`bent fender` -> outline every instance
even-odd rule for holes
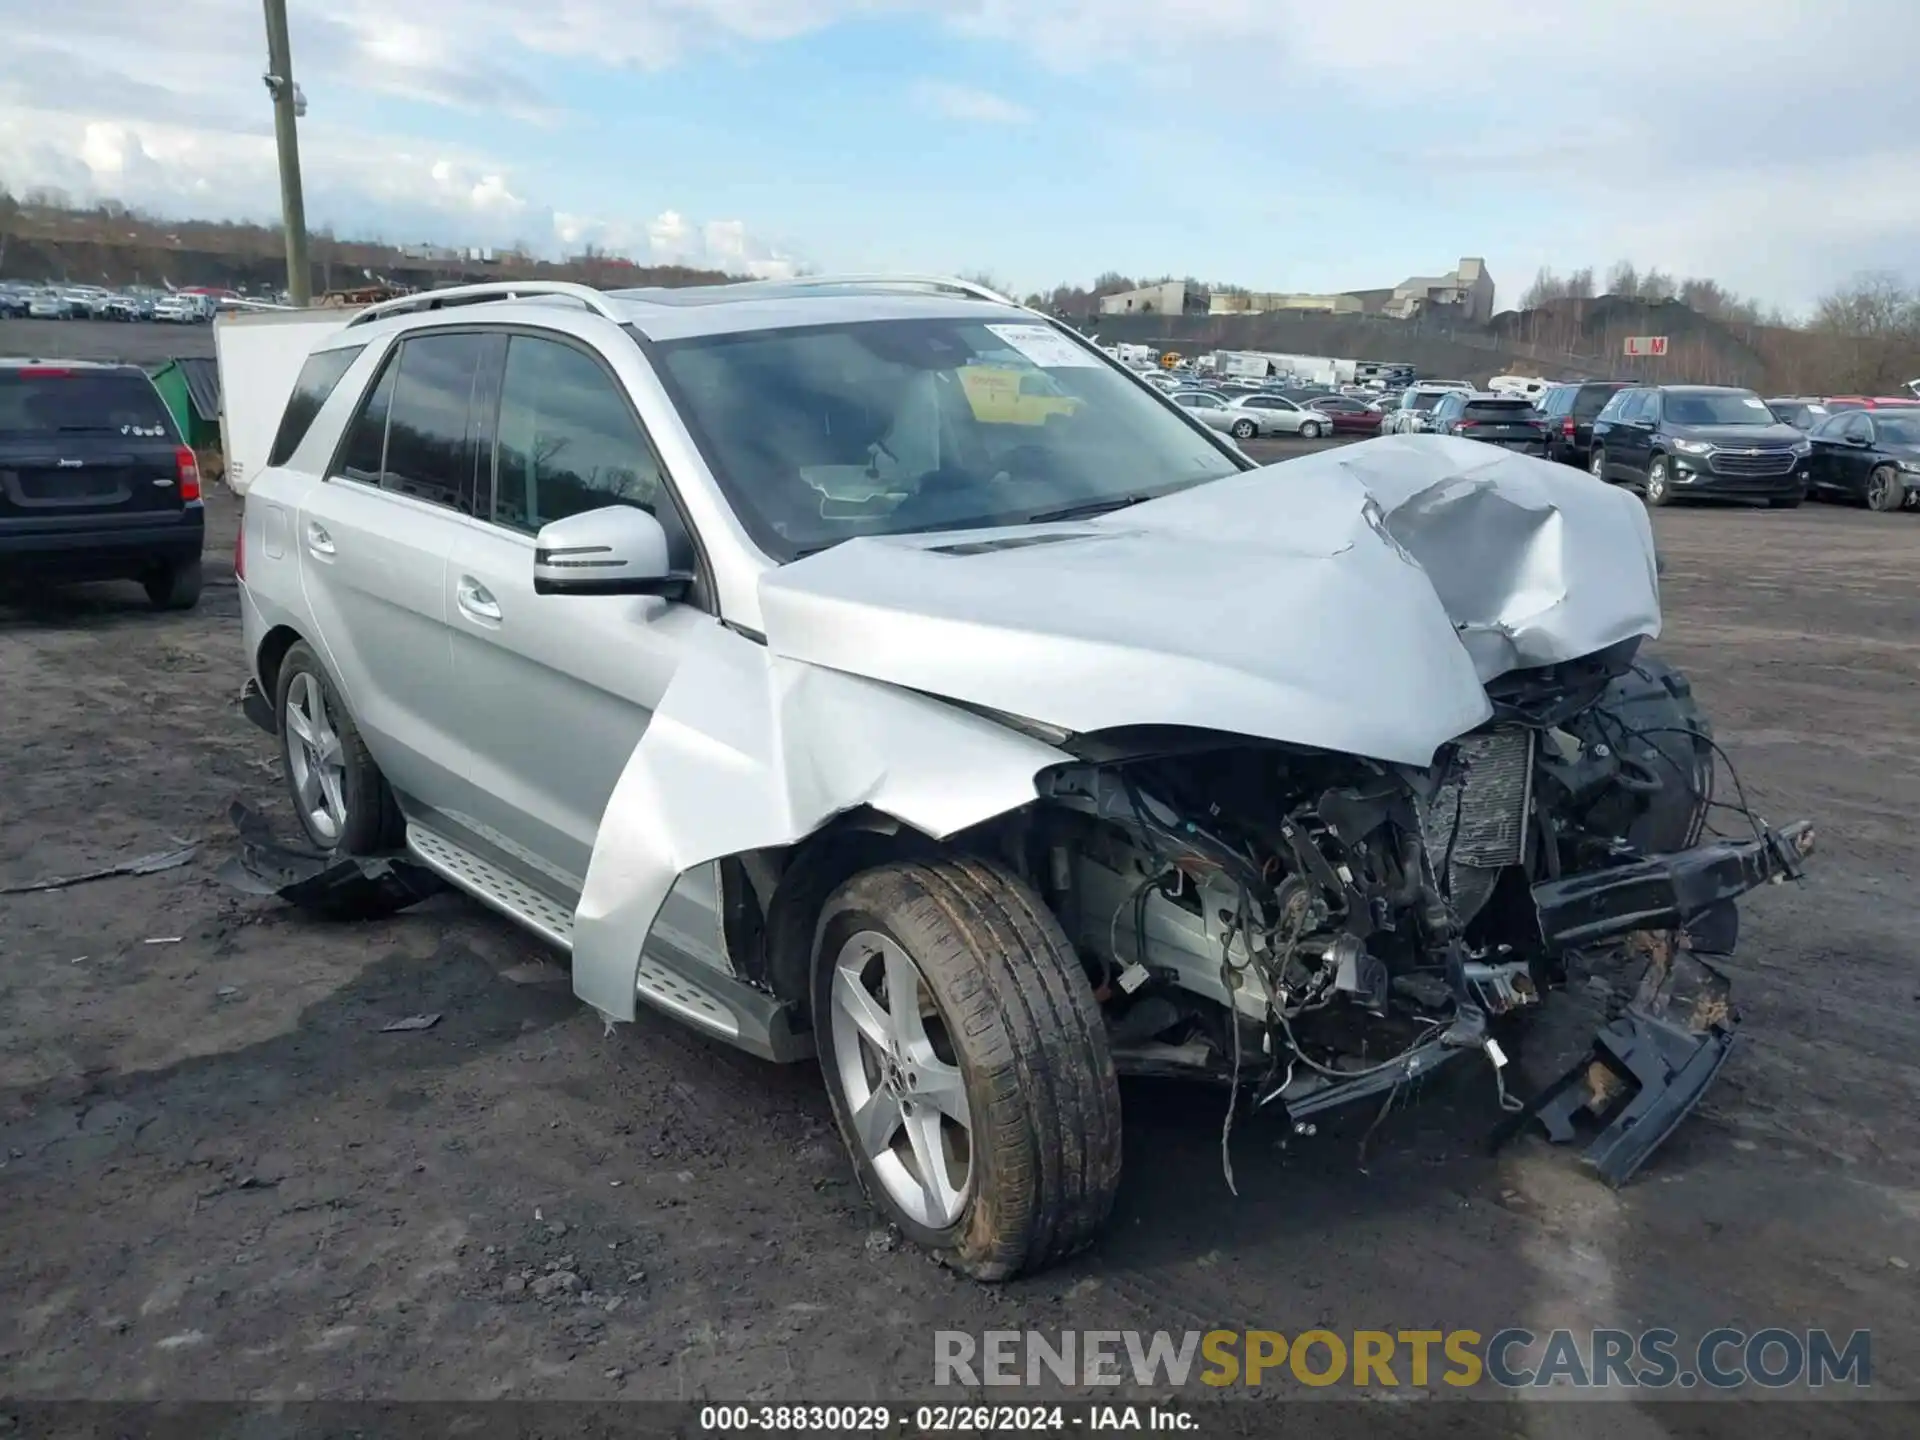
[[[896,687],[776,657],[764,646],[716,623],[685,657],[622,774],[603,814],[575,918],[573,958],[574,993],[613,1020],[633,1020],[641,952],[662,904],[680,874],[693,867],[751,850],[796,843],[843,811],[867,805],[937,839],[1032,801],[1037,772],[1072,758],[1040,741],[950,705]]]

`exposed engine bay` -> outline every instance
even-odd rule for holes
[[[1806,825],[1770,832],[1744,804],[1715,800],[1716,746],[1684,680],[1659,661],[1636,657],[1637,639],[1572,664],[1514,673],[1489,688],[1495,717],[1417,768],[1181,730],[1086,738],[1085,764],[1053,773],[1020,847],[1026,869],[1090,965],[1120,1072],[1215,1078],[1282,1110],[1304,1134],[1323,1111],[1395,1092],[1458,1056],[1483,1055],[1516,1125],[1536,1114],[1553,1139],[1570,1139],[1577,1111],[1604,1127],[1588,1159],[1612,1183],[1622,1183],[1696,1101],[1730,1049],[1735,1021],[1723,978],[1701,957],[1733,948],[1736,894],[1796,873],[1813,840]],[[1502,1036],[1567,980],[1569,957],[1584,948],[1632,943],[1660,970],[1562,1083],[1529,1102],[1509,1092]],[[1741,817],[1743,835],[1702,843],[1716,808]],[[1673,1019],[1674,987],[1691,993],[1692,1015]]]

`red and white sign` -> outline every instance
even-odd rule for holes
[[[1668,336],[1638,336],[1625,338],[1625,354],[1630,357],[1665,356],[1668,352]]]

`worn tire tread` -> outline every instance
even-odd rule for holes
[[[975,1119],[976,1144],[992,1153],[976,1159],[976,1174],[991,1173],[999,1211],[981,1216],[979,1196],[953,1246],[938,1252],[945,1263],[979,1280],[996,1281],[1056,1263],[1090,1245],[1109,1215],[1120,1172],[1120,1111],[1117,1085],[1103,1024],[1086,975],[1058,923],[1018,878],[992,861],[952,856],[886,864],[853,877],[828,905],[828,916],[854,910],[885,920],[909,948],[972,1052],[968,1067],[987,1082],[987,1113]]]

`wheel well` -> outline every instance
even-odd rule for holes
[[[270,704],[276,703],[279,671],[288,651],[303,638],[289,626],[276,626],[263,638],[257,654],[257,671],[263,693]]]
[[[793,1007],[797,1027],[807,1025],[812,955],[821,912],[830,896],[852,876],[890,861],[936,856],[942,848],[935,840],[879,812],[864,808],[844,815],[824,829],[776,853],[763,852],[743,863],[736,877],[744,891],[750,874],[768,863],[778,866],[777,878],[764,905],[748,889],[744,904],[753,911],[728,938],[746,941],[737,951],[745,978],[768,989]]]

